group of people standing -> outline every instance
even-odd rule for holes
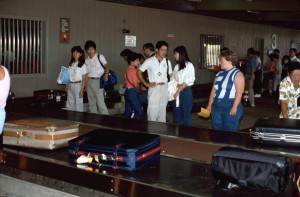
[[[88,56],[85,60],[84,50],[79,46],[74,46],[71,50],[71,59],[69,65],[70,83],[66,84],[67,98],[67,109],[82,112],[83,110],[83,95],[86,90],[89,102],[89,111],[92,113],[97,113],[107,115],[108,111],[104,101],[103,89],[100,89],[100,77],[104,74],[104,80],[108,81],[109,67],[105,58],[102,54],[98,54],[96,51],[96,45],[94,41],[88,40],[85,44],[84,48]]]
[[[191,125],[191,114],[193,102],[191,87],[194,83],[195,79],[195,72],[194,67],[189,58],[186,48],[183,46],[178,46],[173,50],[176,63],[173,71],[171,61],[166,58],[168,50],[168,43],[165,41],[159,41],[156,43],[155,50],[153,44],[149,43],[144,44],[143,49],[146,60],[142,63],[137,53],[124,49],[120,55],[128,62],[128,67],[125,73],[125,81],[124,85],[125,91],[124,95],[125,99],[125,111],[124,115],[128,118],[133,117],[139,119],[143,119],[146,115],[148,121],[166,122],[166,110],[168,102],[172,101],[173,117],[173,123],[176,124]],[[142,111],[142,104],[144,107],[144,96],[145,90],[147,93],[147,110]],[[169,86],[175,83],[175,87],[173,92],[170,92]]]
[[[178,124],[191,125],[191,114],[193,102],[191,87],[194,83],[195,77],[195,72],[194,67],[189,58],[186,48],[183,46],[176,47],[173,52],[177,65],[172,69],[171,61],[166,58],[169,47],[167,41],[158,41],[154,50],[154,45],[150,43],[145,44],[143,47],[145,58],[141,55],[127,49],[121,52],[121,55],[127,63],[128,66],[124,75],[124,84],[125,110],[124,115],[126,118],[145,119],[151,121],[166,122],[166,109],[169,101],[173,102],[177,101],[177,105],[172,103],[173,109],[173,123]],[[85,43],[84,48],[87,54],[87,58],[85,60],[83,49],[79,46],[74,46],[71,50],[71,59],[69,65],[70,83],[66,85],[66,91],[68,92],[67,109],[77,111],[83,111],[83,95],[86,90],[89,102],[89,112],[107,115],[108,111],[104,101],[103,89],[100,89],[99,82],[101,76],[104,75],[104,80],[108,80],[109,67],[104,55],[96,53],[96,44],[90,40]],[[175,92],[171,93],[168,90],[169,81],[176,82]]]
[[[251,106],[255,106],[254,97],[260,97],[262,92],[266,90],[268,94],[276,97],[276,102],[278,101],[281,110],[280,117],[285,118],[300,119],[300,112],[298,99],[300,95],[300,63],[299,56],[300,58],[300,53],[297,53],[297,49],[293,48],[289,48],[289,54],[284,56],[280,59],[280,52],[278,49],[274,49],[273,52],[268,55],[269,59],[265,65],[265,71],[264,73],[259,56],[259,52],[255,52],[253,48],[249,48],[247,52],[248,56],[248,60],[244,71],[246,82],[246,90],[249,90],[249,97]]]

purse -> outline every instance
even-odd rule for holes
[[[108,79],[106,82],[104,79],[104,75],[105,77],[104,73],[100,78],[100,89],[106,88],[106,87],[110,85],[114,85],[117,84],[117,76],[115,72],[111,70],[110,69],[108,75]],[[100,58],[98,54],[98,59],[100,63],[104,70],[105,70],[105,67],[104,66],[100,60]]]
[[[70,79],[69,70],[67,67],[63,66],[61,66],[61,68],[59,76],[57,79],[57,83],[60,84],[66,84],[70,83]]]

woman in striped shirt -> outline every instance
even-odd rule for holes
[[[236,54],[229,50],[225,50],[220,53],[220,63],[222,71],[217,74],[215,78],[214,84],[211,91],[209,100],[208,105],[206,109],[211,112],[212,116],[212,128],[217,130],[234,131],[238,131],[240,118],[242,117],[243,112],[243,108],[241,102],[242,95],[244,91],[245,82],[242,72],[234,66],[237,62],[237,58]]]

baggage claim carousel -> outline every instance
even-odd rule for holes
[[[240,132],[236,133],[217,131],[195,127],[177,126],[170,124],[141,121],[112,116],[103,116],[95,114],[68,111],[53,107],[39,106],[30,103],[17,100],[14,104],[7,104],[7,121],[26,118],[39,117],[62,119],[80,123],[80,135],[84,134],[95,129],[103,128],[115,129],[130,132],[141,132],[157,134],[161,136],[161,155],[160,160],[141,169],[132,172],[101,167],[92,167],[84,165],[77,165],[69,162],[67,148],[50,151],[4,146],[0,149],[0,173],[6,176],[45,187],[77,196],[128,196],[132,197],[147,196],[217,196],[260,196],[264,195],[271,196],[298,196],[297,191],[293,189],[291,179],[283,194],[277,194],[270,191],[255,189],[239,189],[227,191],[217,187],[210,168],[211,159],[213,152],[224,146],[233,146],[260,151],[276,155],[284,155],[292,158],[294,162],[300,162],[300,148],[289,147],[260,146],[252,143],[248,133]]]

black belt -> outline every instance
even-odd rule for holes
[[[99,79],[101,78],[93,77],[89,77],[89,79]]]
[[[81,81],[76,81],[74,82],[69,82],[72,83],[81,83]]]

